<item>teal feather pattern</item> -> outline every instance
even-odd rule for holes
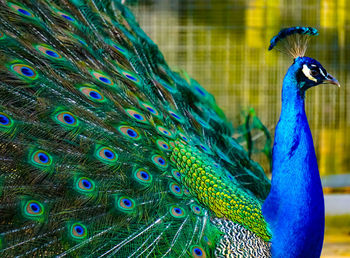
[[[271,234],[261,214],[261,206],[269,191],[270,184],[261,167],[250,159],[247,153],[232,136],[234,129],[216,103],[214,97],[188,75],[176,73],[169,68],[158,48],[140,28],[131,12],[121,2],[100,0],[84,1],[24,0],[20,2],[0,2],[0,253],[2,257],[12,256],[137,257],[159,256],[170,257],[212,257],[226,252],[221,249],[226,244],[224,236],[232,235],[231,244],[243,242],[239,235],[249,232],[250,244],[245,243],[246,248],[242,253],[263,257],[269,255],[269,242]]]
[[[305,54],[307,47],[308,42],[311,36],[317,36],[319,31],[315,28],[309,27],[302,27],[296,26],[298,27],[292,27],[283,29],[275,36],[271,39],[269,48],[268,49],[269,51],[275,48],[280,51],[292,56],[294,58],[301,57]]]
[[[272,50],[277,44],[278,42],[283,40],[294,34],[316,36],[314,35],[318,35],[318,30],[314,28],[310,27],[292,27],[290,28],[286,28],[281,30],[277,35],[272,38],[268,50]]]

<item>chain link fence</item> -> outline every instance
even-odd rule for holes
[[[249,1],[229,0],[141,0],[131,7],[141,26],[160,48],[170,66],[179,70],[185,70],[215,96],[218,103],[230,120],[237,126],[236,122],[241,110],[253,107],[261,121],[270,129],[272,136],[280,113],[280,96],[283,77],[293,60],[281,53],[267,51],[270,39],[283,27],[298,26],[312,26],[319,29],[320,35],[311,39],[307,54],[321,62],[330,74],[334,75],[343,86],[339,89],[331,85],[321,85],[308,91],[306,98],[306,109],[315,144],[321,175],[350,173],[350,112],[348,112],[350,101],[348,86],[348,73],[350,66],[350,16],[345,15],[350,12],[350,1],[342,0],[303,0],[253,0]],[[268,170],[267,161],[260,155],[255,158]]]

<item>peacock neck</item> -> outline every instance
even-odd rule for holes
[[[295,119],[297,119],[299,114],[300,115],[305,115],[305,120],[306,118],[304,104],[304,100],[305,94],[306,93],[299,90],[300,86],[299,87],[298,83],[295,78],[288,73],[284,79],[282,91],[282,106],[279,124],[282,120],[282,122],[291,120],[295,122]]]
[[[271,188],[270,194],[263,205],[263,214],[272,232],[272,253],[273,257],[319,257],[322,248],[324,231],[324,205],[323,194],[312,137],[305,112],[304,105],[304,91],[302,91],[303,85],[299,85],[297,79],[297,65],[295,64],[290,67],[284,80],[282,92],[282,106],[280,118],[276,128],[273,152],[273,164]]]

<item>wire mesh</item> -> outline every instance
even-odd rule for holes
[[[322,85],[308,91],[306,98],[306,109],[315,144],[321,175],[344,173],[350,173],[350,159],[347,151],[350,149],[350,123],[348,79],[347,73],[350,67],[350,17],[345,15],[350,11],[350,1],[344,0],[291,0],[253,0],[247,1],[231,0],[141,0],[137,4],[131,7],[141,26],[160,48],[172,68],[185,70],[215,96],[219,105],[231,121],[236,121],[241,109],[253,107],[263,123],[274,133],[274,127],[278,121],[281,103],[280,96],[282,81],[286,71],[293,60],[280,53],[267,51],[270,39],[283,27],[298,26],[312,26],[319,29],[320,35],[311,40],[307,54],[321,62],[330,74],[334,75],[343,86],[339,89],[331,85]],[[258,162],[262,162],[267,169],[266,162],[258,158]]]

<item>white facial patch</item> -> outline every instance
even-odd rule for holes
[[[319,69],[322,76],[325,77],[326,77],[326,76],[323,71],[322,69]]]
[[[303,70],[304,75],[310,80],[317,82],[317,79],[315,78],[311,75],[311,71],[305,63],[303,66],[302,72]]]

